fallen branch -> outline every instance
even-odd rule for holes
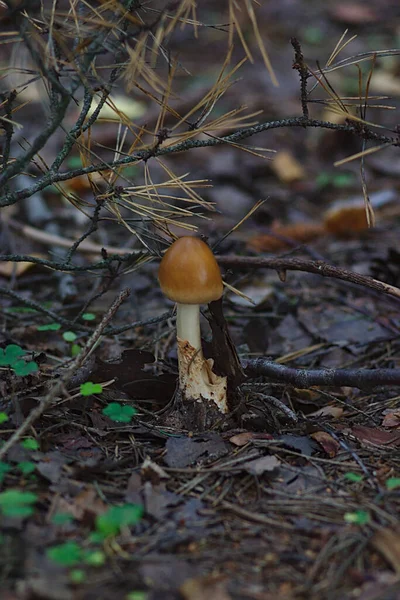
[[[263,358],[247,360],[244,365],[246,375],[251,378],[263,376],[267,377],[273,381],[287,383],[303,389],[308,388],[312,386],[355,387],[362,389],[386,385],[400,385],[400,369],[304,369],[288,367]]]

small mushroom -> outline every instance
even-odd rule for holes
[[[216,260],[208,245],[199,238],[185,236],[176,240],[166,252],[160,264],[158,276],[161,289],[168,298],[177,303],[177,337],[180,387],[183,393],[184,398],[196,400],[208,400],[214,402],[222,413],[228,412],[226,395],[227,385],[226,377],[220,377],[212,371],[213,359],[205,359],[202,352],[200,330],[200,305],[206,303],[217,300],[222,296],[223,286],[220,270]]]

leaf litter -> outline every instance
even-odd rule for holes
[[[314,389],[301,391],[287,384],[261,382],[274,397],[300,414],[296,425],[277,415],[272,425],[268,419],[275,409],[245,390],[253,417],[250,426],[244,412],[235,429],[199,433],[174,429],[163,417],[175,397],[177,366],[169,323],[148,330],[141,327],[104,338],[88,368],[76,373],[66,396],[59,395],[28,433],[38,446],[17,443],[2,468],[0,570],[6,598],[173,600],[297,598],[315,600],[325,597],[368,600],[397,593],[399,566],[398,532],[399,496],[394,480],[399,477],[398,390]],[[305,150],[304,132],[289,130],[283,135],[272,131],[266,143],[280,151],[280,159],[272,170],[259,157],[240,154],[232,145],[168,157],[168,166],[180,165],[200,179],[212,173],[214,188],[204,193],[222,212],[202,230],[214,240],[250,208],[250,199],[270,198],[250,220],[224,242],[223,252],[247,252],[258,239],[302,256],[326,260],[399,286],[398,215],[392,206],[375,229],[352,232],[352,223],[341,222],[341,231],[321,232],[325,209],[336,197],[357,193],[357,170],[349,162],[338,178],[331,162],[349,154],[347,136],[319,134]],[[230,330],[242,357],[256,351],[294,367],[399,366],[399,304],[341,282],[288,272],[284,283],[272,272],[236,272],[226,277],[256,301],[256,307],[228,295],[226,307]],[[88,330],[75,328],[83,299],[89,300],[87,276],[60,283],[51,272],[45,279],[39,265],[23,271],[0,273],[3,285],[13,284],[26,299],[36,296],[68,320],[69,326],[43,328],[43,314],[10,311],[17,303],[5,296],[1,342],[1,407],[9,418],[0,423],[2,440],[45,398],[47,381],[60,375],[60,364],[71,360],[71,344],[85,339]],[[259,28],[267,41],[272,35],[276,49],[272,64],[281,76],[285,115],[298,111],[298,88],[284,79],[287,24],[295,20],[310,56],[316,49],[307,6],[301,1],[297,7],[262,5]],[[139,317],[167,309],[157,289],[154,263],[143,267],[143,274],[123,273],[135,296],[129,311],[116,318],[115,326],[125,326],[131,312]],[[268,118],[282,118],[282,110],[267,78],[259,76],[258,66],[244,65],[250,81],[248,89],[239,79],[232,88],[234,104],[247,97],[255,109],[264,108]],[[380,11],[377,3],[369,9],[354,3],[317,11],[321,34],[337,40],[339,23],[366,24]],[[397,190],[397,154],[387,152],[384,162],[373,154],[366,170],[376,189]],[[92,565],[81,565],[84,576],[65,563],[65,545],[78,562],[87,550],[93,553]],[[113,247],[119,243],[120,229],[102,229],[101,243]],[[43,246],[32,239],[24,241],[32,255],[43,256]],[[115,510],[102,529],[95,524],[113,508],[129,507],[125,515]],[[100,317],[107,302],[101,295],[89,310]],[[187,54],[196,72],[207,53]],[[113,131],[104,122],[101,143],[112,143]],[[387,69],[384,84],[394,90],[395,73]],[[60,232],[71,213],[53,218]],[[132,506],[144,507],[142,516],[132,520]],[[71,218],[67,236],[74,239],[77,223]],[[121,407],[108,415],[102,411],[113,403]],[[185,109],[186,89],[175,105]],[[79,191],[86,199],[92,192],[91,184]],[[184,27],[172,45],[186,39]],[[316,224],[319,234],[310,236],[309,224]],[[95,538],[106,531],[115,532],[110,538]],[[31,351],[40,373],[31,368]],[[152,169],[153,177],[163,170],[159,164]],[[245,18],[233,6],[238,23]],[[23,468],[29,462],[35,467],[31,473]],[[28,354],[24,365],[12,366]],[[115,420],[117,412],[131,420]],[[94,566],[103,553],[107,561]],[[245,42],[255,34],[246,30]],[[14,244],[19,237],[9,230]]]

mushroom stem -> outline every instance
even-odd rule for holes
[[[177,303],[177,337],[182,340],[186,340],[200,355],[201,352],[200,320],[200,312],[198,304],[187,304]]]

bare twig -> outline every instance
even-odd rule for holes
[[[299,41],[294,37],[291,38],[291,43],[295,53],[295,60],[293,65],[293,69],[297,70],[299,74],[300,78],[300,96],[302,109],[304,118],[307,119],[309,118],[308,102],[307,81],[310,75],[308,68],[304,60],[304,58]]]
[[[296,117],[267,122],[241,129],[234,133],[225,136],[202,139],[189,139],[167,147],[160,147],[151,154],[152,158],[186,151],[196,148],[210,147],[237,143],[256,134],[273,129],[295,127],[328,129],[350,133],[362,139],[373,141],[394,146],[399,146],[400,142],[397,137],[378,134],[366,127],[361,129],[352,123],[341,124],[301,117]],[[54,183],[68,180],[81,175],[108,170],[113,170],[121,166],[125,166],[149,159],[149,150],[141,150],[129,156],[110,162],[102,162],[62,173],[49,172],[39,179],[30,187],[0,197],[0,207],[14,204],[20,200],[28,197]]]
[[[221,256],[216,258],[221,265],[227,267],[250,268],[267,268],[276,270],[283,281],[285,279],[287,270],[302,271],[326,277],[330,277],[357,284],[394,297],[400,300],[400,289],[380,281],[368,276],[363,275],[331,265],[321,261],[316,261],[294,258],[280,258]]]

